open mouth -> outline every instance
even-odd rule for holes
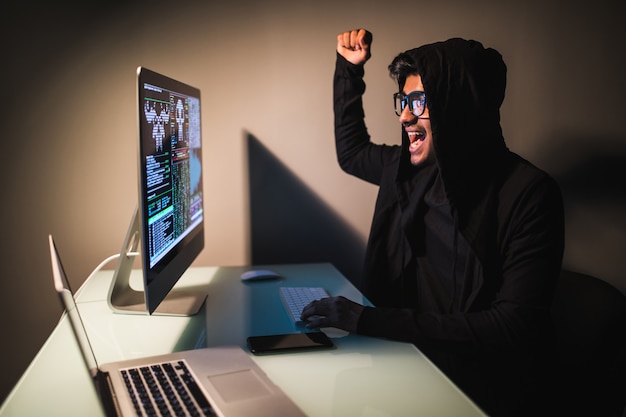
[[[410,142],[412,143],[418,141],[423,141],[425,138],[425,134],[424,132],[416,131],[412,131],[408,132],[407,130],[408,137]]]

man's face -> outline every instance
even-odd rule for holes
[[[432,134],[429,116],[428,102],[426,100],[426,107],[423,114],[418,117],[411,113],[408,104],[402,111],[399,117],[399,121],[403,126],[408,135],[409,143],[410,161],[412,165],[417,166],[428,160],[434,160],[434,151],[432,141]],[[405,95],[415,91],[424,91],[424,89],[420,75],[411,75],[406,78],[403,90]]]

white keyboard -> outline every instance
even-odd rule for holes
[[[297,325],[301,325],[300,315],[304,307],[312,301],[324,298],[329,297],[328,293],[325,289],[318,287],[280,287],[280,295],[284,306],[291,320]]]

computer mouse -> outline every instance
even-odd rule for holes
[[[262,269],[256,270],[250,270],[245,272],[241,274],[241,280],[244,281],[268,280],[281,278],[280,274],[270,270]]]

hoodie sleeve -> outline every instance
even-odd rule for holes
[[[365,91],[365,84],[363,80],[364,72],[364,65],[354,65],[344,59],[341,55],[337,54],[336,67],[334,77],[334,118],[335,136],[337,156],[340,167],[347,173],[379,186],[386,160],[393,157],[390,146],[373,144],[370,139],[365,122],[365,116],[363,108],[362,96]]]

